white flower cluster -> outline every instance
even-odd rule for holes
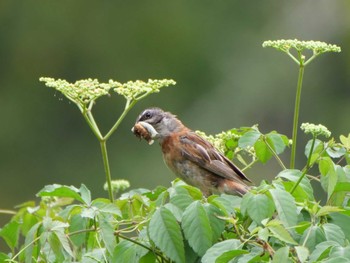
[[[328,138],[331,136],[331,132],[323,125],[319,124],[318,125],[307,123],[302,123],[300,128],[307,134],[307,133],[311,133],[313,136],[317,136],[322,135]]]
[[[324,43],[326,42],[316,41],[300,41],[296,39],[292,40],[291,39],[287,40],[281,39],[283,40],[270,41],[272,40],[270,40],[263,42],[262,46],[265,47],[271,47],[275,48],[284,52],[288,52],[292,47],[298,51],[302,51],[305,49],[313,50],[314,54],[319,54],[327,52],[340,52],[341,48],[335,45]]]
[[[74,83],[70,83],[65,80],[59,79],[55,80],[54,78],[42,77],[38,80],[45,82],[46,86],[51,87],[59,91],[69,99],[75,103],[81,105],[81,106],[88,105],[91,101],[95,100],[100,97],[108,94],[109,90],[117,85],[117,82],[110,81],[109,83],[99,83],[97,79],[93,79],[89,78],[90,79],[79,80]]]
[[[117,192],[123,191],[130,187],[130,182],[126,180],[122,179],[118,179],[120,180],[113,180],[111,181],[112,191],[115,193],[119,193]],[[108,191],[108,188],[107,181],[104,185],[104,190]]]
[[[113,90],[118,94],[123,96],[128,100],[135,100],[139,99],[142,95],[159,92],[159,88],[166,87],[170,85],[174,85],[177,83],[173,80],[164,79],[162,80],[157,80],[149,79],[148,82],[140,81],[142,80],[131,81],[121,84],[116,82],[116,86]]]
[[[230,132],[231,131],[226,132],[222,132],[213,136],[214,135],[206,135],[204,132],[200,131],[194,131],[203,138],[210,142],[214,147],[223,153],[225,153],[226,149],[227,149],[226,145],[226,141],[227,141],[233,138],[236,139],[239,137],[239,136]]]

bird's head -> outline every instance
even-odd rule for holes
[[[166,112],[159,108],[149,108],[147,109],[146,109],[140,114],[136,120],[136,123],[142,122],[151,125],[158,134],[158,138],[163,138],[170,135],[171,133],[180,131],[184,127],[182,123],[177,119],[175,115],[171,114],[170,112]]]

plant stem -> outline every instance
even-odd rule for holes
[[[283,170],[286,170],[286,168],[284,164],[275,151],[271,146],[266,139],[265,135],[263,138],[263,139],[265,143],[275,158]]]
[[[314,136],[313,139],[309,154],[306,167],[303,170],[302,174],[299,178],[298,180],[293,187],[290,192],[292,194],[305,176],[310,167],[311,159],[314,148],[315,143],[316,139],[316,136]]]
[[[300,62],[299,65],[299,74],[298,78],[296,95],[294,113],[293,127],[292,142],[291,158],[290,163],[290,169],[294,169],[295,165],[296,148],[297,142],[298,121],[299,117],[300,104],[301,96],[302,84],[304,72],[304,67],[303,60],[301,56],[301,53],[299,53]]]
[[[104,166],[106,176],[106,180],[108,188],[109,197],[111,202],[114,202],[114,198],[112,189],[111,180],[111,175],[109,163],[108,158],[108,156],[106,144],[106,140],[101,140],[100,142],[101,150]]]
[[[108,139],[112,134],[119,126],[122,121],[125,117],[126,115],[136,103],[137,102],[136,100],[130,101],[128,100],[126,104],[123,112],[120,116],[116,122],[106,135],[105,135],[103,139],[105,140],[109,140]]]

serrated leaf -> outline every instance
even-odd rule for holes
[[[274,150],[277,154],[282,154],[286,147],[286,145],[280,134],[274,133],[270,133],[266,135],[267,139],[267,140],[270,145]]]
[[[73,186],[67,186],[56,184],[52,184],[54,185],[47,185],[41,190],[37,193],[37,196],[43,197],[44,196],[50,196],[65,197],[72,198],[83,203],[84,203],[84,201],[82,197],[81,197],[79,193],[80,193],[78,189]]]
[[[313,153],[313,158],[312,158],[310,163],[313,163],[315,160],[323,150],[324,149],[324,145],[323,142],[317,139],[316,139],[314,144]],[[307,158],[309,157],[310,152],[313,140],[309,140],[305,147],[305,149],[304,153]]]
[[[340,192],[344,191],[346,192],[350,192],[350,182],[338,182],[334,188],[334,192]]]
[[[225,227],[225,221],[219,218],[219,216],[223,216],[224,215],[222,211],[220,209],[213,205],[208,203],[205,203],[203,206],[207,214],[212,231],[212,241],[214,242],[218,241],[217,240],[221,235]]]
[[[189,205],[186,209],[183,214],[182,221],[182,227],[185,236],[189,244],[198,255],[202,256],[206,251],[212,244],[213,232],[206,212],[203,206],[200,201],[196,201]]]
[[[232,250],[236,250],[240,248],[241,248],[241,242],[238,240],[234,239],[230,239],[215,244],[210,248],[208,249],[204,255],[201,260],[202,263],[211,263],[216,262],[216,259],[222,255],[224,253]]]
[[[215,260],[215,263],[226,263],[238,256],[239,256],[243,254],[248,254],[249,252],[250,251],[242,250],[231,250],[227,252],[225,252],[221,255]]]
[[[348,137],[343,136],[345,135],[340,135],[340,140],[341,142],[344,146],[345,147],[348,149],[350,149],[350,134],[349,132]]]
[[[283,224],[287,227],[292,227],[296,225],[298,216],[297,213],[297,209],[294,198],[293,197],[289,192],[279,189],[270,189],[269,191],[273,197],[273,201],[275,205],[279,218]]]
[[[299,170],[293,169],[287,169],[282,171],[276,176],[278,177],[286,179],[292,182],[293,182],[293,187],[298,180],[302,174],[303,173]],[[298,190],[299,187],[302,188],[303,194],[304,192],[307,196],[309,200],[314,200],[314,198],[313,189],[309,179],[306,177],[304,177],[299,184],[296,189]],[[297,198],[299,197],[298,195],[293,193],[293,197],[294,195],[296,199]]]
[[[279,249],[275,252],[275,253],[273,257],[272,263],[289,263],[289,247],[283,247]]]
[[[180,227],[172,213],[168,209],[161,207],[154,213],[150,221],[148,230],[150,237],[155,244],[172,260],[180,263],[185,262],[185,256],[184,245]]]
[[[241,206],[242,211],[246,211],[246,213],[250,216],[253,221],[260,225],[261,225],[261,221],[266,218],[270,218],[274,212],[275,207],[273,202],[270,198],[263,194],[257,194],[247,193],[247,194],[243,196],[242,201],[242,208]]]
[[[101,215],[98,216],[98,221],[100,229],[99,234],[104,243],[104,244],[108,251],[111,256],[113,253],[114,248],[116,245],[116,239],[114,233],[114,228],[111,223],[111,218],[109,217],[105,217]]]
[[[317,217],[328,215],[329,213],[336,212],[340,212],[345,210],[334,206],[324,206],[320,208],[316,214],[316,216],[319,216]]]
[[[309,251],[306,247],[300,246],[295,246],[295,248],[298,258],[300,262],[301,263],[306,262],[307,259],[309,255]]]
[[[319,161],[319,170],[321,174],[321,175],[325,176],[330,172],[328,171],[333,170],[334,173],[334,164],[330,157],[322,157]]]
[[[327,241],[333,241],[338,243],[339,245],[344,246],[345,244],[346,239],[344,234],[341,228],[338,226],[334,224],[328,223],[322,225],[323,230],[325,234]]]
[[[350,220],[350,216],[347,215],[342,213],[333,213],[329,215],[331,219],[332,220],[328,221],[340,227],[348,240],[350,240],[350,229],[349,224]]]
[[[240,148],[245,148],[254,146],[254,145],[259,138],[260,138],[261,134],[259,131],[255,130],[253,130],[246,132],[244,135],[239,138],[238,144]]]
[[[266,163],[272,156],[272,154],[270,150],[265,142],[261,140],[258,140],[254,145],[254,147],[256,155],[258,158],[262,163]]]
[[[25,255],[25,261],[26,263],[30,263],[32,262],[32,258],[33,248],[38,245],[36,243],[35,245],[33,241],[37,239],[37,233],[39,228],[42,224],[42,222],[40,222],[36,224],[29,230],[25,239],[25,248],[26,246]]]
[[[66,253],[68,253],[73,259],[74,255],[73,252],[69,244],[69,243],[68,239],[63,230],[59,231],[54,231],[55,234],[59,242],[60,246],[62,246],[62,247]]]
[[[176,206],[183,211],[184,210],[193,202],[193,198],[187,193],[183,194],[178,194],[174,195],[170,198],[169,202]]]
[[[305,231],[302,236],[300,242],[302,244],[308,248],[310,250],[308,251],[313,251],[315,249],[316,245],[324,241],[326,241],[326,238],[324,233],[322,229],[318,226],[312,226],[306,230]]]
[[[209,197],[208,200],[208,201],[222,210],[225,214],[226,215],[234,215],[235,213],[235,208],[239,208],[241,205],[242,198],[237,196],[223,194],[219,196],[215,196],[214,198]]]
[[[113,258],[112,262],[139,262],[140,258],[147,254],[148,250],[134,243],[130,242],[126,240],[123,240],[117,244],[114,250],[113,254]]]
[[[314,262],[319,261],[327,257],[329,253],[331,248],[335,246],[339,246],[338,243],[331,241],[325,241],[318,244],[317,244],[315,248],[312,252],[309,258],[309,262]]]
[[[20,228],[21,224],[19,222],[15,221],[12,221],[8,223],[1,229],[0,230],[0,235],[5,241],[8,246],[13,250],[17,247],[19,236]]]
[[[266,225],[266,226],[275,237],[280,240],[287,243],[291,244],[296,245],[297,243],[291,236],[284,226],[282,224],[278,224],[274,223],[278,221],[275,220],[271,221]]]
[[[91,193],[89,189],[83,184],[82,184],[79,190],[81,195],[81,197],[83,200],[85,204],[90,205],[91,203]]]
[[[350,246],[343,247],[339,246],[336,246],[332,248],[330,252],[330,258],[342,257],[348,259],[350,259]]]

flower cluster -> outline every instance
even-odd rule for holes
[[[300,52],[306,49],[312,50],[317,55],[322,53],[329,52],[340,52],[341,48],[335,45],[324,43],[326,42],[316,41],[300,41],[296,39],[292,40],[291,39],[287,40],[281,40],[271,41],[271,40],[263,42],[262,46],[265,47],[271,47],[275,48],[284,52],[289,52],[290,49],[293,48]]]
[[[169,79],[157,80],[149,79],[148,82],[140,81],[142,80],[130,81],[122,84],[115,82],[116,86],[113,90],[118,94],[123,96],[128,100],[137,100],[148,94],[153,93],[158,93],[160,88],[165,87],[176,84],[176,83],[173,79],[167,80]]]
[[[108,83],[99,83],[97,79],[90,79],[92,78],[87,79],[79,80],[74,83],[70,83],[65,80],[46,77],[42,77],[38,80],[45,82],[46,86],[51,87],[59,91],[70,100],[82,107],[86,107],[89,103],[104,95],[107,95],[110,89],[117,86],[117,82],[111,81]]]
[[[231,139],[237,139],[241,136],[239,136],[229,131],[225,132],[222,132],[213,136],[214,135],[206,135],[204,132],[200,131],[196,131],[197,134],[208,141],[217,149],[223,153],[225,153],[227,149],[226,142]]]
[[[122,179],[118,179],[120,180],[115,180],[111,181],[112,191],[112,192],[117,193],[125,190],[130,187],[130,185],[129,181]],[[108,191],[108,188],[107,181],[104,185],[104,190]]]
[[[307,134],[310,133],[314,136],[317,137],[317,136],[322,135],[328,138],[331,136],[331,132],[324,126],[320,124],[317,125],[308,123],[303,123],[300,128]]]

